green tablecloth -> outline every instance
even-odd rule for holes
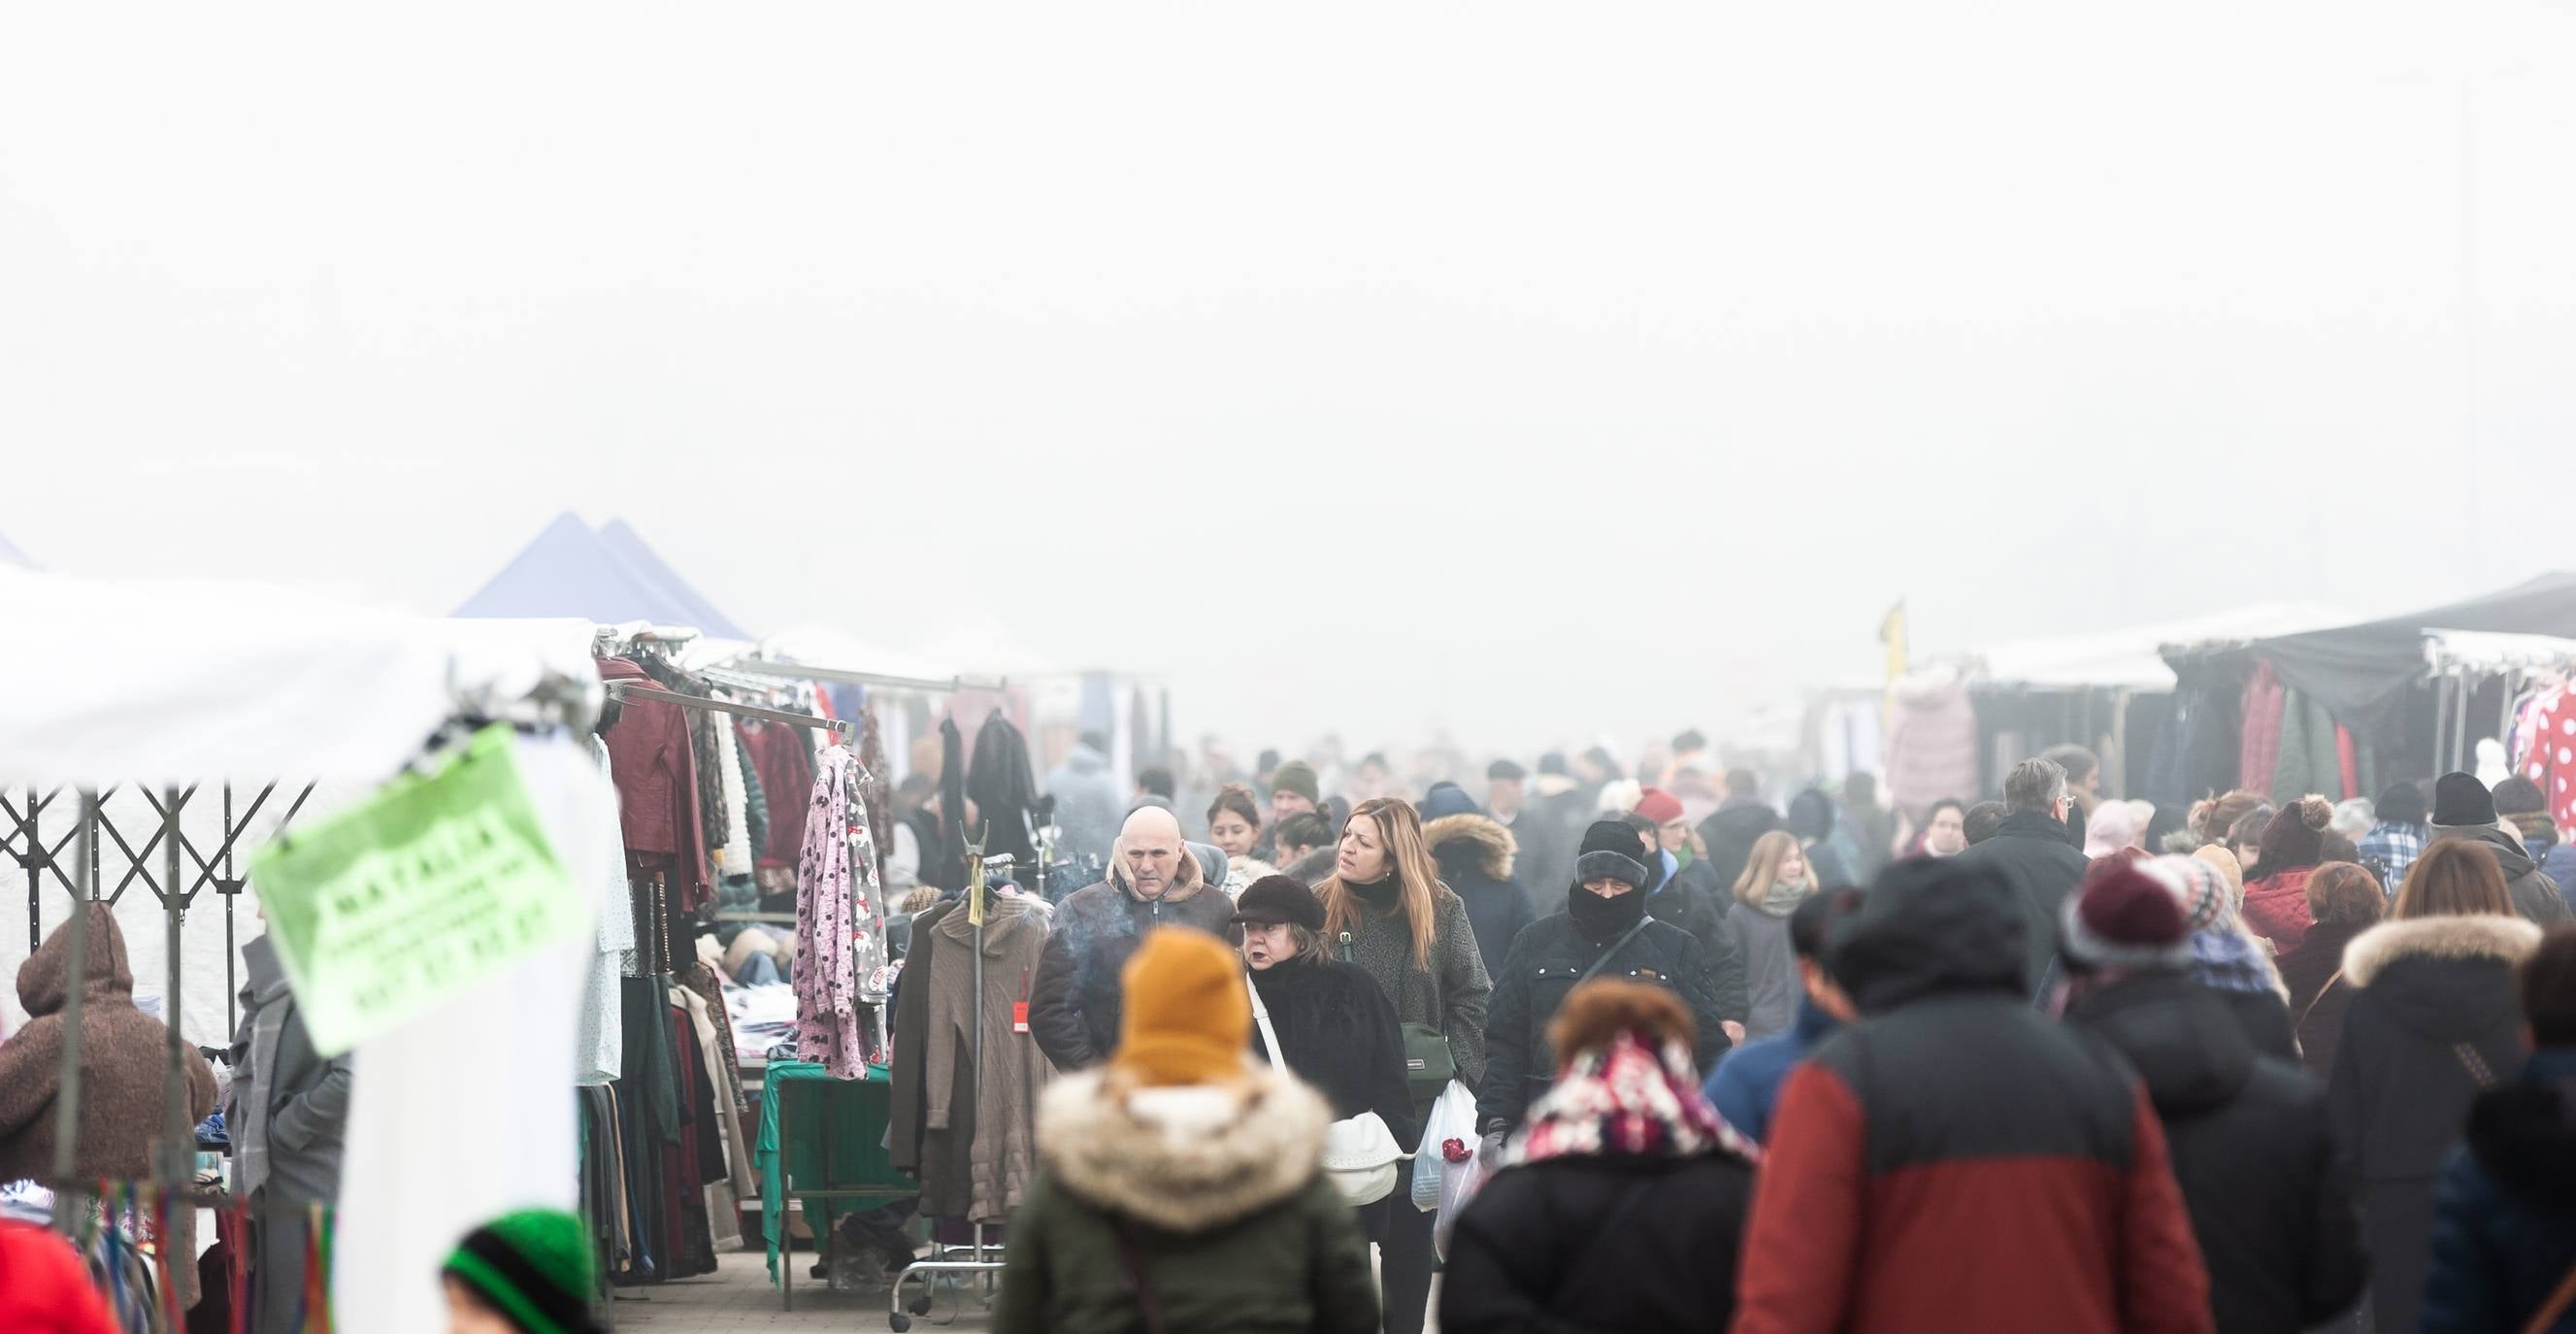
[[[817,1238],[827,1233],[836,1214],[873,1208],[918,1194],[918,1185],[894,1167],[884,1143],[890,1121],[891,1093],[888,1066],[872,1064],[860,1080],[833,1080],[819,1063],[775,1060],[766,1067],[755,1161],[761,1175],[762,1213],[770,1275],[776,1284],[788,1217],[785,1178],[792,1171],[803,1199],[809,1191],[868,1191],[869,1195],[812,1202],[805,1212]],[[786,1118],[792,1138],[781,1148],[781,1099],[791,1099]]]

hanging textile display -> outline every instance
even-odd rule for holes
[[[2258,664],[2242,695],[2239,774],[2239,787],[2260,793],[2271,791],[2281,754],[2287,699],[2287,693],[2267,663]]]
[[[1039,795],[1024,737],[1013,723],[996,708],[978,731],[966,780],[966,796],[973,801],[985,826],[984,847],[988,856],[1011,855],[1023,873],[1035,870],[1035,850],[1030,817]]]
[[[860,712],[861,738],[858,756],[861,768],[860,794],[870,832],[892,829],[892,785],[888,778],[891,773],[877,707],[871,703]],[[890,833],[885,841],[876,845],[875,852],[877,881],[882,885],[887,882],[885,860],[891,849],[892,837]]]
[[[1977,718],[1966,685],[1954,675],[1926,672],[1903,679],[1893,688],[1894,718],[1884,747],[1889,791],[1896,804],[1920,821],[1932,805],[1945,798],[1967,799],[1980,791]]]
[[[2542,692],[2525,708],[2525,727],[2518,730],[2518,768],[2540,787],[2552,819],[2562,831],[2576,829],[2576,691],[2563,684]]]
[[[1054,1068],[1016,1016],[1025,1012],[1029,986],[1049,933],[1044,911],[1033,899],[996,894],[988,899],[980,927],[965,913],[949,913],[933,929],[940,939],[935,972],[914,982],[928,990],[924,1129],[934,1135],[949,1130],[961,1093],[972,1107],[966,1218],[988,1221],[1004,1219],[1018,1203],[1035,1166],[1035,1108]],[[931,1177],[954,1163],[934,1159],[924,1163],[924,1198],[955,1193],[949,1182],[934,1187]],[[975,962],[979,939],[983,957],[980,993]]]
[[[798,917],[793,985],[798,1004],[797,1059],[819,1063],[835,1078],[858,1078],[868,1059],[860,1022],[859,967],[852,948],[858,931],[858,893],[876,894],[871,856],[866,864],[855,863],[850,832],[854,809],[850,799],[854,758],[845,747],[827,748],[812,784],[797,875]]]
[[[604,740],[595,736],[588,742],[603,782],[596,796],[605,804],[598,820],[609,833],[599,842],[599,858],[585,873],[598,897],[593,951],[587,961],[578,1042],[575,1086],[604,1086],[617,1080],[622,1058],[623,1034],[617,985],[637,944],[623,842],[618,829],[611,758]]]

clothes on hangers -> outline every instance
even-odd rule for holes
[[[738,736],[729,718],[708,714],[708,721],[713,731],[722,810],[725,818],[725,837],[719,849],[718,875],[725,880],[748,875],[754,865],[748,818],[748,792]]]
[[[685,712],[680,706],[659,701],[631,699],[621,702],[619,720],[605,735],[619,797],[620,819],[630,871],[670,871],[682,911],[693,911],[709,900],[708,854],[699,801],[696,750]],[[603,680],[652,681],[642,666],[622,657],[598,660]]]
[[[997,895],[988,899],[980,932],[983,966],[979,993],[975,963],[979,931],[962,911],[944,916],[934,929],[940,940],[937,967],[927,979],[924,1127],[933,1133],[948,1129],[962,1092],[973,1106],[966,1217],[978,1221],[1003,1220],[1018,1203],[1035,1168],[1036,1104],[1055,1071],[1016,1015],[1024,1008],[1047,936],[1046,918],[1031,899]],[[958,1078],[961,1065],[972,1069],[970,1078]],[[982,1060],[975,1061],[980,1026]]]
[[[738,719],[735,731],[750,755],[764,793],[767,810],[767,840],[756,854],[756,864],[763,869],[794,869],[798,864],[806,833],[806,817],[813,785],[813,763],[804,739],[794,726]]]
[[[869,703],[858,714],[861,724],[858,754],[861,769],[860,796],[870,830],[878,839],[875,847],[876,873],[880,885],[890,884],[887,861],[893,850],[888,832],[893,826],[891,768],[887,761],[878,709]]]
[[[978,731],[965,789],[986,827],[985,846],[988,855],[1010,854],[1020,866],[1034,868],[1035,854],[1030,818],[1039,796],[1025,741],[1019,729],[996,708]]]
[[[627,970],[636,942],[624,843],[616,832],[620,822],[603,812],[601,819],[612,835],[601,843],[602,858],[586,875],[596,897],[594,949],[587,961],[577,1041],[576,1087],[611,1084],[619,1074],[623,1037],[617,983]],[[603,738],[592,736],[588,743],[595,765],[614,788],[614,771],[610,753]]]
[[[2239,777],[2239,787],[2266,794],[2272,790],[2283,747],[2288,691],[2278,680],[2268,663],[2258,663],[2242,694]]]
[[[821,1063],[834,1078],[859,1078],[868,1059],[861,1024],[858,970],[852,952],[860,871],[854,864],[848,831],[852,814],[848,771],[854,760],[847,748],[827,748],[811,788],[798,871],[798,933],[792,980],[798,1003],[797,1059]]]

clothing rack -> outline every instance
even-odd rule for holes
[[[822,667],[752,657],[734,660],[724,666],[731,671],[769,677],[942,693],[952,693],[969,690],[1001,690],[1007,685],[1005,678],[977,679],[961,675],[945,679],[909,677]]]
[[[898,1275],[889,1294],[889,1329],[902,1334],[911,1327],[911,1315],[926,1315],[932,1306],[929,1274],[986,1275],[982,1300],[989,1306],[996,1277],[1005,1267],[987,1240],[987,1222],[970,1218],[973,1240],[970,1246],[937,1246],[932,1259],[915,1261]],[[968,845],[967,907],[972,925],[975,976],[972,1069],[979,1118],[984,1114],[981,1081],[984,1046],[984,916],[989,893],[986,883],[989,864],[1011,865],[1007,856],[988,864],[983,857],[983,842],[980,836]],[[905,1284],[917,1275],[923,1276],[924,1294],[907,1308],[903,1296]],[[972,1259],[957,1258],[971,1253]]]
[[[826,718],[790,711],[737,703],[706,696],[687,695],[631,680],[617,680],[606,683],[611,699],[668,704],[685,709],[716,712],[805,727],[832,731],[839,740],[846,742],[855,735],[855,725],[851,720]]]

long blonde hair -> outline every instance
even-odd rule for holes
[[[1367,817],[1376,826],[1387,853],[1390,872],[1398,881],[1398,904],[1410,932],[1415,967],[1427,969],[1434,937],[1437,896],[1449,892],[1439,879],[1435,863],[1422,834],[1418,812],[1408,802],[1394,798],[1376,798],[1362,802],[1352,810],[1351,820]],[[1346,887],[1337,871],[1315,887],[1325,909],[1324,937],[1329,946],[1343,932],[1356,930],[1361,920],[1359,898]]]
[[[1803,859],[1804,851],[1797,836],[1784,830],[1775,830],[1761,836],[1753,846],[1745,869],[1733,888],[1735,898],[1749,905],[1759,905],[1767,892],[1776,881],[1781,866],[1791,852],[1799,853]],[[1808,881],[1814,881],[1814,871],[1811,865],[1808,869]]]

